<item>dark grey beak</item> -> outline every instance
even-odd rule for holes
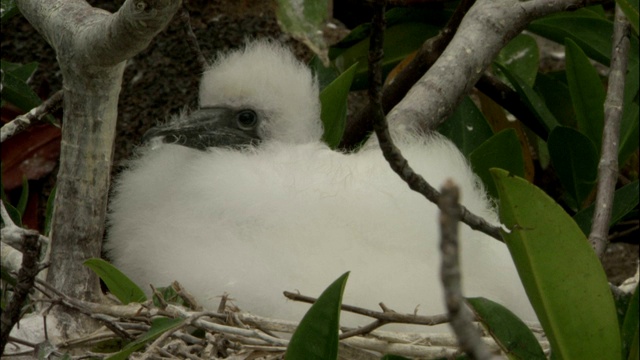
[[[143,135],[143,143],[155,138],[161,138],[162,142],[167,143],[181,145],[199,150],[205,150],[212,147],[224,147],[239,148],[251,145],[257,145],[260,141],[257,131],[260,120],[255,111],[248,109],[236,109],[221,107],[213,107],[209,108],[202,108],[174,122],[152,128]]]

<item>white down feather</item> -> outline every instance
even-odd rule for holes
[[[258,315],[299,321],[309,305],[288,301],[282,294],[285,289],[316,297],[343,272],[351,271],[344,295],[344,303],[374,309],[382,302],[397,312],[412,313],[418,306],[418,314],[431,315],[445,312],[440,274],[438,208],[409,188],[389,167],[378,148],[370,146],[353,155],[332,151],[322,142],[317,85],[309,70],[280,45],[270,42],[260,41],[249,44],[245,49],[220,57],[204,75],[200,91],[201,106],[248,106],[262,110],[269,116],[262,126],[263,142],[257,147],[240,150],[213,148],[201,151],[177,145],[145,146],[116,181],[110,207],[108,235],[105,247],[114,264],[139,284],[165,286],[177,279],[207,308],[216,309],[223,293],[229,293],[239,308]],[[503,304],[528,321],[535,319],[505,245],[462,224],[460,230],[463,285],[466,296],[483,296]],[[398,144],[413,168],[437,188],[450,177],[460,186],[463,204],[476,214],[496,224],[496,215],[475,175],[454,145],[439,136],[420,137],[408,135]],[[347,326],[369,320],[346,319]]]

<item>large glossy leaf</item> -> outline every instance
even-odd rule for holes
[[[615,192],[612,207],[610,226],[614,225],[635,208],[639,202],[639,181],[637,180],[622,187]],[[594,211],[595,204],[591,204],[591,205],[575,214],[573,218],[586,236],[590,233]]]
[[[310,49],[320,57],[325,65],[329,65],[328,48],[323,35],[323,27],[327,19],[329,13],[327,0],[300,0],[296,1],[284,0],[278,0],[276,14],[279,25],[286,32],[307,45]]]
[[[4,199],[2,199],[8,214],[14,224],[19,227],[22,227],[22,218],[20,212],[13,206],[7,201]],[[2,219],[2,223],[4,226],[4,222]]]
[[[555,359],[621,359],[620,335],[614,301],[602,266],[585,236],[568,214],[552,199],[541,190],[523,179],[511,175],[503,170],[493,168],[492,173],[498,188],[500,201],[499,209],[501,222],[511,231],[503,231],[503,235],[529,298],[550,342]]]
[[[621,330],[623,356],[627,357],[630,359],[634,358],[637,359],[638,355],[639,320],[639,299],[638,288],[637,286],[630,301],[625,315]]]
[[[1,2],[1,6],[2,10],[0,14],[1,23],[3,24],[16,14],[19,14],[19,10],[16,5],[15,0],[2,0]]]
[[[491,129],[483,115],[469,97],[465,97],[448,120],[439,127],[438,131],[456,144],[465,157],[469,156],[471,152],[491,137],[493,133]]]
[[[92,258],[85,261],[84,264],[97,274],[104,282],[110,292],[120,300],[124,305],[132,302],[142,302],[146,300],[146,296],[142,290],[138,286],[119,270],[109,263],[101,259],[96,258]]]
[[[40,105],[41,100],[35,93],[26,83],[26,82],[10,72],[6,72],[3,76],[2,84],[3,88],[2,93],[2,100],[7,101],[24,111],[28,111]]]
[[[565,45],[566,57],[566,71],[569,89],[571,94],[571,98],[576,116],[578,128],[581,132],[589,137],[599,152],[601,145],[604,122],[604,102],[606,94],[601,80],[596,70],[580,47],[576,43],[570,39],[566,39]]]
[[[317,55],[312,58],[308,64],[318,81],[319,85],[321,91],[327,86],[335,80],[340,74],[339,70],[332,63],[328,66],[324,66],[324,65]]]
[[[529,328],[518,317],[505,307],[497,303],[482,297],[466,299],[479,320],[500,347],[510,359],[546,359],[545,355],[536,338]]]
[[[6,73],[11,73],[14,77],[23,82],[27,82],[36,70],[38,66],[38,62],[31,62],[26,64],[12,63],[4,60],[0,60],[0,68]]]
[[[357,64],[354,64],[332,82],[324,88],[320,94],[321,108],[321,117],[324,127],[323,139],[332,149],[336,148],[340,142],[345,128],[347,111],[347,98],[354,76]]]
[[[639,108],[638,103],[630,103],[625,105],[623,115],[621,122],[620,136],[618,156],[619,166],[623,166],[631,154],[637,150],[639,145],[640,133],[639,129],[640,123],[638,120],[639,116]]]
[[[585,50],[589,57],[600,62],[605,65],[609,66],[611,51],[611,40],[613,28],[613,23],[606,19],[587,15],[583,12],[575,14],[569,13],[563,13],[547,17],[533,21],[528,27],[528,30],[561,44],[565,43],[565,38],[569,38],[576,42],[579,46]]]
[[[510,41],[500,52],[494,61],[511,71],[511,73],[516,74],[531,88],[534,84],[538,70],[539,60],[539,50],[536,42],[530,35],[520,34]],[[498,68],[497,76],[504,77]]]
[[[470,154],[469,158],[474,171],[481,179],[485,185],[488,193],[495,198],[499,195],[490,172],[490,168],[501,168],[520,176],[524,176],[524,162],[522,154],[522,149],[514,129],[506,129],[491,137]]]
[[[412,23],[419,22],[431,24],[440,27],[444,26],[447,20],[453,12],[451,9],[444,9],[438,4],[434,5],[424,4],[424,6],[407,8],[399,7],[394,7],[385,13],[385,20],[387,25],[387,29],[403,23]],[[336,44],[332,45],[329,54],[332,60],[339,56],[347,49],[368,38],[371,31],[371,23],[363,23],[354,28],[349,34]]]
[[[516,74],[512,74],[510,70],[501,65],[496,63],[496,67],[504,74],[516,91],[524,101],[529,109],[534,113],[544,128],[549,132],[555,127],[559,125],[558,121],[547,107],[542,97],[535,92],[531,86],[527,85],[527,83]]]
[[[167,318],[157,318],[152,321],[150,329],[144,334],[134,341],[125,346],[122,350],[117,353],[106,358],[106,360],[126,360],[134,352],[141,348],[150,341],[154,340],[164,333],[177,327],[182,326],[184,319],[180,318],[175,319]]]
[[[344,289],[348,278],[349,272],[347,272],[334,281],[320,296],[317,300],[306,313],[292,337],[285,355],[285,360],[328,360],[337,359],[338,351],[340,310]]]
[[[555,77],[547,74],[539,73],[536,78],[536,82],[534,88],[537,93],[543,98],[547,107],[555,117],[559,121],[561,125],[572,127],[577,127],[576,117],[570,100],[571,96],[567,83]]]
[[[559,126],[554,129],[550,134],[547,142],[551,161],[556,171],[557,176],[570,197],[575,201],[574,206],[577,209],[581,209],[584,202],[590,194],[594,187],[597,177],[598,155],[596,150],[591,140],[581,133],[571,128]]]
[[[425,40],[437,34],[440,29],[433,25],[417,22],[411,22],[409,23],[403,23],[387,28],[384,37],[384,58],[382,62],[383,75],[385,76],[403,59],[418,48]],[[358,90],[366,88],[368,81],[367,76],[369,39],[365,38],[343,51],[335,58],[334,63],[340,71],[344,71],[353,65],[358,63],[352,87],[352,90]]]

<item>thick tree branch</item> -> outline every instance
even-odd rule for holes
[[[427,129],[435,129],[448,118],[464,95],[468,93],[500,50],[514,37],[522,31],[531,21],[552,13],[572,8],[582,7],[594,2],[574,0],[559,0],[555,1],[537,0],[526,1],[506,0],[479,0],[470,9],[462,21],[452,40],[442,54],[429,70],[412,88],[388,115],[388,120],[391,126]]]
[[[416,82],[431,66],[435,62],[447,45],[451,40],[464,16],[475,0],[463,0],[458,5],[455,11],[445,26],[439,34],[427,40],[420,48],[417,52],[414,58],[397,76],[382,89],[382,105],[384,113],[388,113],[405,95]],[[373,123],[371,114],[372,110],[371,105],[367,104],[357,115],[354,119],[347,124],[340,146],[342,148],[351,149],[361,142],[369,132],[373,131]]]
[[[62,289],[75,298],[96,301],[102,297],[97,276],[82,264],[87,258],[100,257],[105,220],[117,114],[117,107],[125,61],[146,47],[156,34],[164,28],[181,4],[181,0],[127,0],[115,15],[90,6],[83,0],[18,0],[17,4],[21,12],[55,50],[63,77],[63,122],[60,161],[52,222],[50,264],[47,279],[56,289]],[[95,324],[91,321],[72,312],[55,313],[61,326],[56,330],[63,336],[70,336],[72,332],[85,332]]]
[[[618,5],[616,5],[611,63],[607,94],[604,106],[605,121],[603,131],[601,155],[598,167],[598,181],[594,215],[589,240],[597,255],[602,257],[608,244],[608,233],[611,216],[613,200],[618,173],[618,149],[620,134],[620,125],[623,109],[624,88],[628,62],[628,54],[630,45],[629,36],[629,24],[624,14]]]

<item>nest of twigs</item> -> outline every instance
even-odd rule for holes
[[[272,319],[241,312],[232,303],[227,296],[222,296],[219,308],[215,311],[202,310],[193,297],[176,282],[171,287],[174,295],[170,298],[154,289],[154,300],[124,305],[111,297],[108,304],[87,302],[69,297],[54,289],[43,281],[37,280],[36,287],[44,296],[38,301],[51,304],[48,310],[31,317],[41,317],[45,326],[48,311],[58,307],[77,311],[99,322],[100,326],[94,333],[59,342],[54,337],[48,340],[49,354],[75,354],[70,357],[76,359],[89,357],[101,359],[110,357],[125,343],[124,349],[130,349],[129,359],[138,359],[279,359],[283,358],[290,338],[297,326],[296,322]],[[382,354],[391,353],[411,358],[452,358],[461,354],[455,336],[449,333],[406,333],[372,330],[365,327],[355,329],[343,327],[340,343],[340,359],[379,359]],[[408,323],[407,318],[415,317],[417,323],[423,323],[427,319],[441,323],[440,316],[430,317],[395,313],[381,305],[384,311],[379,312],[343,305],[343,310],[355,312],[372,317],[375,324],[380,322],[383,317],[385,324],[396,322]],[[4,355],[15,354],[28,355],[38,351],[40,346],[17,341],[23,345],[23,350],[18,352],[9,344]],[[491,338],[485,335],[483,340],[495,353],[499,354],[499,348]],[[309,301],[315,300],[303,296],[288,293],[294,300]],[[548,349],[548,343],[542,341],[543,347]]]

